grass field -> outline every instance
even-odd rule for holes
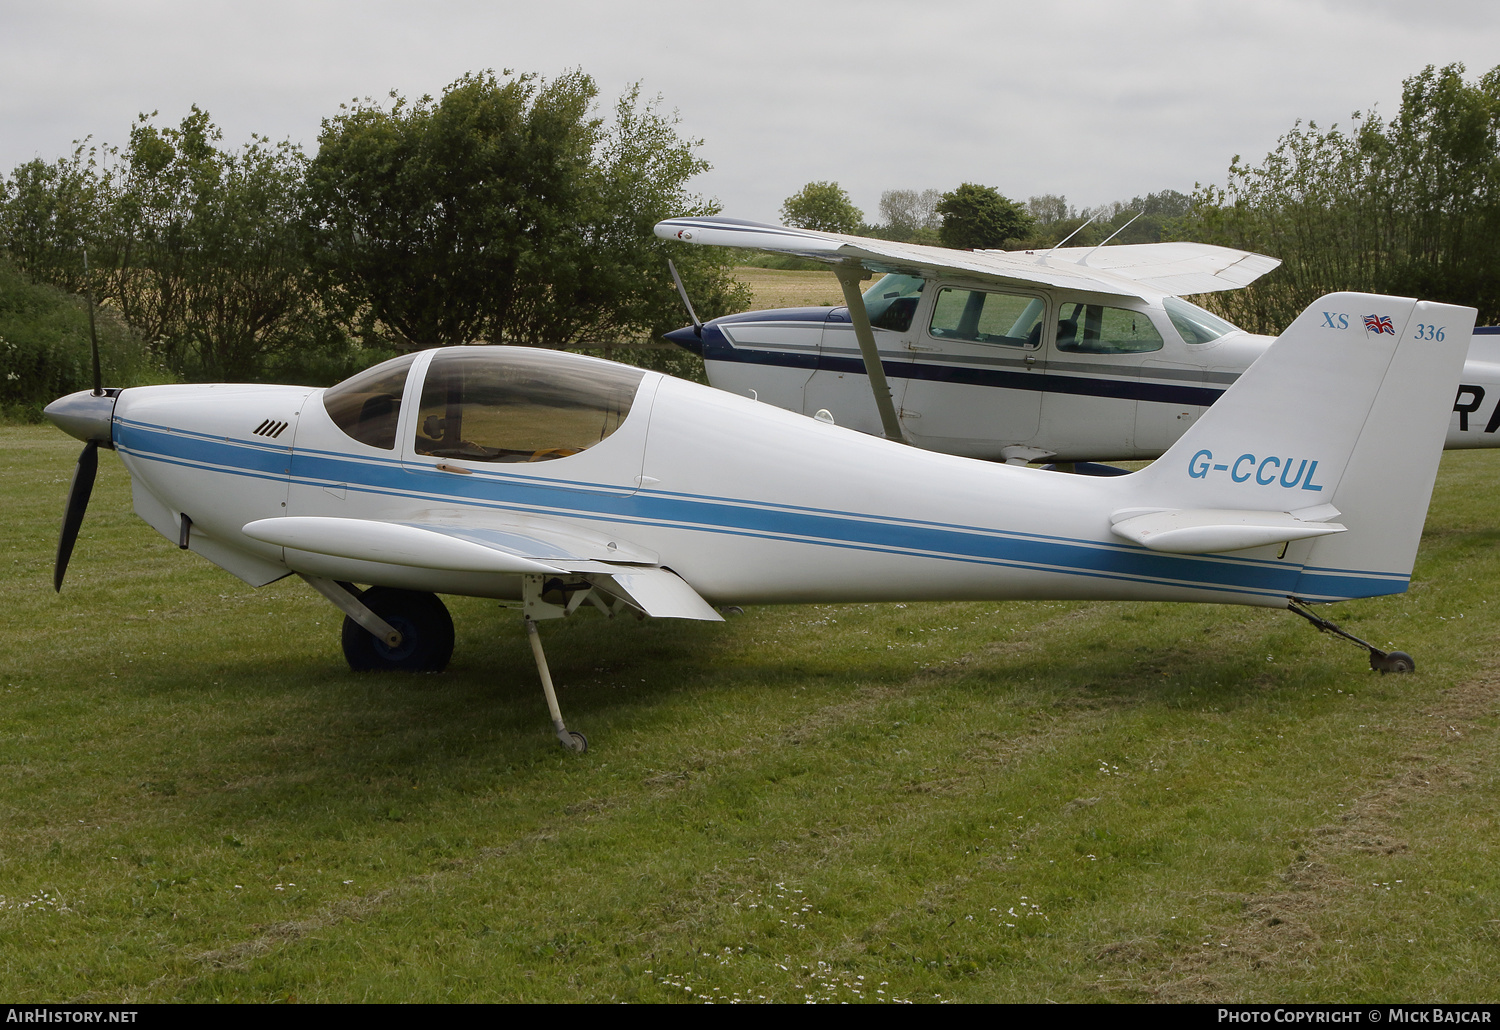
[[[49,586],[57,523],[78,444],[47,427],[0,427],[5,552],[0,590],[9,617],[0,690],[0,995],[15,1001],[1138,1001],[1493,1000],[1500,927],[1497,766],[1500,451],[1447,455],[1411,593],[1333,607],[1350,631],[1415,654],[1420,671],[1404,678],[1369,673],[1362,653],[1283,612],[1154,604],[933,604],[755,608],[721,625],[581,617],[543,627],[568,723],[590,735],[591,751],[573,757],[554,742],[518,615],[485,601],[452,599],[459,643],[451,670],[438,676],[351,675],[341,661],[336,611],[295,579],[254,591],[156,535],[129,512],[127,477],[109,453],[62,595]]]
[[[752,289],[753,300],[748,310],[763,310],[787,307],[814,306],[841,306],[844,302],[840,286],[832,272],[827,270],[799,271],[740,266],[733,269],[733,277],[745,283]]]

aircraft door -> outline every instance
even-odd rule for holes
[[[1047,361],[1048,386],[1043,398],[1042,422],[1049,447],[1065,460],[1122,460],[1137,456],[1136,435],[1138,401],[1151,392],[1148,359],[1163,349],[1164,338],[1146,311],[1083,300],[1064,299],[1060,305],[1056,334]]]
[[[1004,460],[1007,448],[1029,445],[1037,435],[1041,413],[1041,390],[1044,383],[1041,342],[1048,309],[1047,299],[1039,294],[950,286],[928,286],[935,293],[920,322],[908,384],[900,403],[901,423],[911,442],[924,448],[994,460]]]
[[[833,309],[823,326],[816,368],[803,387],[801,411],[810,416],[827,409],[836,424],[881,437],[885,433],[847,306]],[[895,407],[900,411],[914,355],[912,327],[924,296],[925,281],[919,277],[893,274],[882,276],[863,294],[876,345]]]

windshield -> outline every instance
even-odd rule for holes
[[[873,328],[904,332],[909,330],[926,280],[915,276],[892,273],[883,276],[864,292],[863,297],[870,322]]]
[[[397,425],[406,378],[416,355],[408,354],[378,364],[324,391],[323,403],[330,417],[341,430],[352,438],[373,447],[390,450],[395,448]]]
[[[1242,331],[1239,327],[1202,308],[1176,297],[1165,297],[1163,305],[1172,323],[1184,340],[1190,344],[1210,342],[1230,333]]]

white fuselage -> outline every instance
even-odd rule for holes
[[[1275,339],[1238,331],[1201,343],[1186,343],[1162,306],[1162,297],[1129,298],[1027,286],[1026,293],[1046,300],[1045,331],[1029,346],[956,340],[935,335],[931,329],[935,299],[944,286],[968,287],[966,280],[935,280],[925,289],[910,327],[901,333],[875,327],[874,336],[904,434],[913,445],[926,449],[995,461],[1107,461],[1157,458],[1186,431]],[[877,435],[883,430],[847,308],[805,308],[747,312],[705,324],[701,341],[689,328],[669,337],[702,355],[712,386],[808,416],[825,410],[837,424]],[[1445,440],[1447,448],[1500,447],[1500,336],[1475,333]],[[1135,312],[1153,324],[1163,343],[1159,350],[1141,352],[1093,353],[1060,349],[1056,326],[1075,304],[1099,303]]]
[[[372,446],[345,435],[324,408],[323,391],[297,387],[171,386],[125,390],[114,407],[113,441],[134,480],[136,512],[172,540],[190,517],[189,546],[254,585],[295,572],[329,579],[477,596],[516,597],[521,583],[515,575],[434,569],[295,552],[248,537],[242,527],[284,515],[504,530],[532,521],[597,543],[590,560],[656,563],[673,571],[710,603],[1016,598],[1100,598],[1210,601],[1282,606],[1290,595],[1323,600],[1404,590],[1409,568],[1305,569],[1313,540],[1219,554],[1164,554],[1124,541],[1110,531],[1114,512],[1186,506],[1189,491],[1200,506],[1288,511],[1327,502],[1321,476],[1265,473],[1267,457],[1204,479],[1202,458],[1185,455],[1167,470],[1109,479],[1062,476],[909,448],[681,380],[645,373],[627,417],[606,439],[565,459],[502,465],[422,454],[413,448],[427,351],[412,364],[392,449]],[[1318,458],[1312,434],[1256,438],[1230,425],[1216,452],[1258,446],[1279,465]],[[591,360],[547,351],[559,364]]]

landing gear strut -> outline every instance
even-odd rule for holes
[[[576,753],[584,753],[587,749],[587,740],[583,733],[568,730],[563,720],[535,621],[528,616],[524,619],[528,636],[543,687],[551,718],[558,738],[563,747]]]
[[[1295,598],[1289,598],[1288,610],[1308,621],[1321,632],[1328,632],[1346,639],[1367,650],[1371,669],[1383,673],[1405,673],[1415,671],[1415,662],[1411,655],[1401,651],[1386,652],[1364,640],[1354,636],[1330,621],[1315,614],[1306,607],[1305,603]]]

